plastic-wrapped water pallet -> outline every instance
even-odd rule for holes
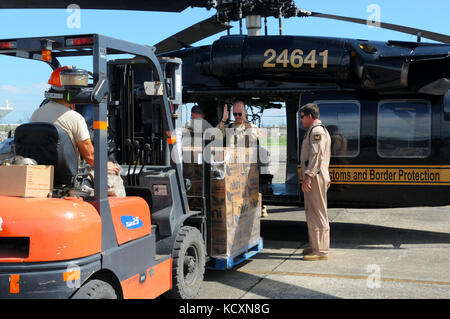
[[[257,244],[253,246],[249,247],[242,253],[236,256],[231,256],[225,259],[219,258],[214,258],[211,262],[214,266],[208,266],[207,269],[222,270],[226,269],[230,269],[248,259],[252,257],[258,253],[263,249],[263,240],[264,239],[260,238]]]

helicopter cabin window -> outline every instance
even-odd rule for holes
[[[331,137],[331,157],[355,157],[359,155],[360,139],[360,103],[357,101],[315,101],[314,103],[318,104],[320,111],[320,118],[322,122],[326,127]]]
[[[381,101],[378,106],[378,119],[377,152],[380,157],[403,158],[424,158],[430,155],[431,135],[431,105],[426,101],[406,101]]]

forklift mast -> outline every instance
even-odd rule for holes
[[[159,95],[166,92],[169,104],[169,112],[173,127],[178,131],[181,126],[181,92],[182,88],[181,81],[181,59],[176,58],[168,59],[164,58],[160,59],[161,69],[164,81],[157,81],[148,63],[143,59],[136,58],[132,59],[121,59],[108,62],[108,74],[111,74],[111,81],[110,100],[108,104],[108,117],[110,139],[115,143],[113,158],[123,165],[138,162],[142,165],[156,165],[171,166],[171,158],[170,143],[176,140],[180,141],[179,137],[168,139],[169,135],[165,123],[165,107]],[[178,142],[178,152],[181,160],[181,144]],[[134,154],[137,148],[142,149],[138,154]]]

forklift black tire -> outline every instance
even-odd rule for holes
[[[113,287],[108,283],[104,281],[100,280],[93,279],[88,281],[82,286],[80,288],[72,297],[72,299],[117,299],[116,293]]]
[[[182,226],[178,232],[174,245],[173,252],[172,281],[172,290],[165,295],[170,298],[187,299],[191,299],[196,298],[199,293],[203,280],[205,269],[205,247],[202,235],[197,228],[188,226]]]

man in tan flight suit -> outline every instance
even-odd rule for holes
[[[302,190],[304,193],[306,218],[311,249],[303,249],[304,260],[312,261],[315,260],[328,260],[330,238],[329,235],[329,223],[327,213],[327,191],[330,185],[330,178],[328,169],[330,160],[331,150],[331,139],[329,134],[319,119],[320,115],[318,105],[310,103],[300,107],[300,115],[303,126],[308,129],[303,138],[301,149],[301,163],[303,179],[302,186]]]

